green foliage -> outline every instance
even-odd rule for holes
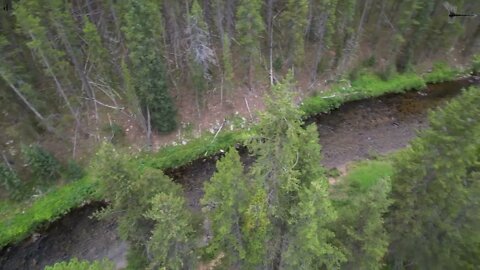
[[[447,63],[442,62],[438,62],[433,65],[433,68],[431,72],[426,74],[424,77],[427,83],[437,83],[454,80],[459,75],[459,71],[455,69],[450,67]]]
[[[391,202],[389,198],[389,193],[391,188],[389,175],[392,175],[392,165],[386,161],[367,161],[359,164],[349,172],[347,176],[343,179],[334,187],[333,198],[339,217],[332,229],[335,233],[336,239],[348,258],[342,265],[341,269],[383,269],[383,259],[387,251],[389,241],[384,225],[384,216]]]
[[[112,123],[105,126],[104,125],[103,131],[107,133],[107,137],[108,135],[110,138],[110,142],[115,145],[121,143],[123,140],[125,136],[125,133],[122,127],[122,126],[119,125],[115,123]]]
[[[303,130],[301,118],[304,113],[292,103],[293,99],[292,89],[294,86],[292,73],[288,74],[285,80],[273,87],[271,96],[266,99],[266,111],[262,116],[257,132],[258,137],[249,144],[249,148],[258,157],[252,168],[252,174],[255,180],[261,182],[264,187],[264,194],[268,194],[267,209],[267,216],[270,224],[267,231],[268,243],[267,254],[263,264],[268,265],[282,264],[278,267],[289,269],[297,269],[301,267],[308,269],[323,267],[334,268],[345,258],[332,243],[333,233],[328,229],[328,225],[335,220],[336,214],[327,195],[328,184],[326,179],[324,170],[319,164],[321,157],[317,131],[315,126],[310,126]],[[277,258],[282,258],[281,263]]]
[[[155,226],[152,232],[152,236],[148,242],[148,249],[153,258],[150,264],[151,269],[193,269],[195,257],[194,248],[195,237],[190,212],[186,209],[186,204],[179,187],[178,192],[174,193],[161,192],[155,195],[151,202],[152,208],[145,213],[145,217],[149,218],[155,222]]]
[[[446,107],[430,115],[430,128],[420,133],[419,137],[411,143],[410,147],[401,152],[395,159],[394,172],[392,179],[392,194],[393,204],[388,215],[387,223],[391,239],[390,254],[390,261],[396,269],[412,268],[425,269],[473,269],[480,264],[479,257],[480,235],[478,231],[480,224],[480,205],[478,199],[480,195],[480,116],[480,100],[479,89],[472,87],[459,97],[448,103]]]
[[[239,155],[234,148],[230,148],[224,158],[217,162],[217,171],[209,182],[205,183],[204,188],[205,194],[201,201],[204,207],[203,209],[211,224],[211,228],[213,235],[211,242],[208,247],[208,251],[213,254],[217,255],[221,252],[224,252],[228,267],[241,266],[246,261],[254,262],[256,257],[261,257],[262,251],[258,254],[256,249],[247,249],[246,245],[252,244],[245,241],[242,235],[246,234],[245,230],[253,232],[246,224],[246,220],[245,213],[248,208],[255,189],[252,185],[254,183],[248,183]],[[252,241],[262,242],[262,238],[258,238]],[[252,255],[248,251],[256,251]]]
[[[353,188],[359,191],[367,191],[381,179],[387,178],[393,175],[393,168],[391,163],[387,161],[368,161],[357,164],[354,168],[350,169],[348,174],[344,180]]]
[[[47,266],[46,265],[45,270],[113,270],[116,268],[115,267],[113,263],[107,260],[88,262],[90,261],[79,261],[79,260],[75,258],[68,261],[58,262],[51,266]]]
[[[64,171],[64,177],[65,177],[67,181],[74,181],[82,178],[85,176],[85,172],[83,168],[74,160],[69,160]]]
[[[9,197],[14,200],[18,200],[22,198],[21,181],[14,170],[1,163],[0,164],[0,185],[2,185],[8,193]]]
[[[279,19],[284,31],[282,33],[286,42],[288,51],[287,54],[287,59],[296,66],[303,64],[305,54],[304,49],[304,41],[307,23],[308,23],[309,1],[303,0],[287,0],[286,6]]]
[[[145,118],[150,114],[151,122],[153,128],[161,132],[169,132],[176,128],[176,110],[167,88],[166,73],[159,46],[161,42],[162,24],[159,18],[160,8],[155,1],[150,0],[141,2],[135,1],[129,1],[129,8],[125,15],[125,25],[122,29],[125,35],[129,52],[129,58],[131,65],[130,72],[132,73],[134,89],[139,99]]]
[[[480,74],[480,54],[477,54],[473,56],[472,65],[472,69],[474,74]]]
[[[259,40],[261,35],[265,29],[264,23],[261,15],[262,5],[262,1],[258,0],[239,0],[236,16],[237,20],[236,24],[236,28],[238,36],[237,40],[244,51],[246,57],[254,61],[258,61],[260,57],[260,49],[261,49]]]
[[[116,212],[119,225],[118,229],[121,237],[129,242],[137,255],[144,254],[143,256],[149,255],[147,262],[152,268],[165,267],[169,269],[181,269],[182,265],[190,265],[186,262],[194,257],[192,251],[193,232],[190,214],[186,208],[181,187],[173,182],[159,170],[149,169],[140,172],[134,163],[130,162],[127,154],[116,150],[110,144],[103,144],[96,156],[93,167],[96,178],[101,179],[101,192],[111,202],[110,207],[102,212],[100,216],[105,217]],[[135,259],[129,267],[135,267],[144,260]]]
[[[91,177],[85,177],[73,183],[58,187],[36,200],[31,205],[27,205],[21,212],[3,220],[0,223],[0,248],[8,244],[17,242],[22,240],[46,222],[51,222],[67,213],[73,208],[77,207],[88,201],[101,199],[103,195],[97,192],[97,184]]]
[[[34,144],[29,146],[22,145],[21,149],[23,157],[25,161],[31,172],[32,176],[35,180],[38,185],[40,186],[46,183],[51,183],[56,180],[59,176],[60,170],[60,164],[58,160],[50,153],[37,144]]]
[[[381,96],[387,93],[400,93],[408,90],[423,89],[426,85],[425,81],[419,76],[415,74],[395,74],[390,80],[384,81],[374,74],[368,73],[364,73],[349,85],[342,84],[333,86],[331,90],[321,95],[305,99],[300,108],[308,115],[310,115],[327,112],[338,107],[342,104],[351,101]]]

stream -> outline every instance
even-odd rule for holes
[[[341,167],[350,162],[388,153],[404,147],[415,137],[418,131],[428,126],[427,116],[428,111],[442,104],[460,93],[462,88],[473,84],[480,85],[480,78],[471,77],[452,82],[430,85],[425,90],[408,92],[403,94],[390,94],[377,98],[350,102],[327,114],[321,114],[308,119],[306,123],[316,123],[320,136],[320,141],[324,158],[322,164],[328,168]],[[0,270],[29,269],[42,269],[47,265],[74,257],[90,260],[108,258],[115,262],[119,270],[127,265],[125,256],[128,246],[121,240],[116,232],[116,222],[112,220],[98,220],[89,217],[97,210],[105,205],[101,203],[93,203],[74,210],[51,224],[42,232],[36,234],[16,245],[6,247],[0,251]],[[188,166],[165,172],[177,182],[182,184],[190,207],[199,210],[199,199],[203,196],[202,186],[215,172],[215,158],[198,159]],[[242,157],[245,164],[250,164],[253,160],[244,153]]]

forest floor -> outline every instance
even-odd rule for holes
[[[418,131],[428,126],[427,119],[428,111],[448,100],[459,93],[461,88],[471,83],[467,80],[460,81],[431,85],[428,89],[418,92],[409,92],[405,94],[391,94],[379,98],[352,102],[343,105],[337,110],[311,118],[306,122],[316,123],[320,134],[320,141],[324,158],[322,164],[328,168],[339,168],[343,172],[349,163],[386,154],[405,147],[415,136]],[[103,258],[108,258],[114,261],[119,269],[125,267],[127,246],[117,235],[115,221],[100,221],[90,218],[93,212],[102,205],[94,204],[74,210],[63,218],[53,223],[41,234],[37,234],[15,246],[8,247],[0,251],[0,269],[40,269],[49,264],[74,257],[91,260]],[[214,174],[216,157],[197,160],[190,165],[167,173],[184,186],[189,205],[194,210],[200,210],[199,200],[203,194],[202,185]],[[243,158],[244,163],[251,164],[253,160],[244,153]]]

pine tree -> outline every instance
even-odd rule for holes
[[[210,72],[210,68],[215,62],[215,53],[211,47],[208,28],[203,16],[203,11],[198,2],[199,1],[194,1],[188,17],[187,35],[189,39],[189,49],[190,69],[197,107],[198,115],[200,118],[202,105],[204,102],[204,94],[207,90],[208,84],[212,79]]]
[[[287,46],[287,61],[290,67],[294,64],[299,67],[303,64],[304,56],[304,41],[307,23],[308,21],[308,0],[288,0],[285,9],[282,13],[280,19],[283,31],[281,31]]]
[[[170,269],[174,270],[189,269],[194,269],[195,254],[193,249],[195,238],[190,212],[186,209],[186,204],[181,192],[173,193],[159,192],[151,201],[152,208],[146,212],[145,216],[155,222],[155,226],[152,232],[152,236],[148,242],[148,248],[149,254],[152,258],[150,265],[150,269]]]
[[[336,238],[346,255],[347,259],[342,265],[341,269],[383,269],[384,265],[384,257],[387,252],[389,241],[383,218],[386,213],[391,202],[389,195],[391,188],[390,179],[387,177],[383,177],[370,184],[361,183],[359,179],[343,179],[341,183],[336,184],[333,198],[338,212],[338,219],[334,224],[332,228]]]
[[[214,253],[225,252],[227,264],[231,267],[241,268],[247,262],[256,262],[264,251],[255,247],[258,242],[258,246],[263,248],[262,237],[264,237],[262,228],[267,224],[254,225],[260,222],[267,222],[259,220],[266,218],[261,216],[262,211],[254,213],[247,214],[248,209],[256,205],[255,197],[252,191],[259,187],[255,187],[247,179],[239,155],[235,149],[231,148],[224,157],[217,164],[217,171],[209,182],[205,183],[205,194],[202,200],[202,204],[212,227],[213,238],[209,246],[210,253]]]
[[[132,74],[134,87],[139,98],[145,118],[147,118],[147,126],[151,125],[155,129],[161,132],[168,132],[173,130],[176,126],[176,111],[172,100],[169,94],[167,87],[165,68],[160,48],[162,32],[161,28],[162,24],[158,16],[160,12],[158,2],[149,0],[141,2],[137,1],[130,1],[129,8],[125,15],[125,25],[122,29],[126,37],[127,44],[131,66],[130,70]]]
[[[41,20],[36,14],[41,9],[35,1],[26,1],[17,5],[14,13],[16,17],[21,19],[18,20],[20,31],[31,41],[27,42],[27,46],[31,49],[39,63],[43,66],[45,74],[52,78],[59,95],[78,125],[79,121],[76,110],[72,104],[70,98],[67,94],[67,90],[63,82],[67,76],[70,67],[64,60],[64,52],[58,49],[52,44],[48,38],[48,32],[45,26],[42,25]]]
[[[248,75],[249,87],[252,88],[253,84],[255,65],[260,64],[261,54],[261,45],[260,41],[262,33],[264,32],[265,28],[261,14],[262,6],[262,1],[258,0],[241,0],[238,5],[236,16],[237,21],[236,23],[237,39],[242,49],[242,54],[246,61],[248,69]]]
[[[392,181],[392,204],[387,221],[391,242],[390,249],[390,261],[395,269],[413,268],[424,269],[473,269],[480,264],[479,258],[480,236],[478,229],[480,225],[480,124],[479,89],[471,88],[458,98],[430,116],[430,128],[422,132],[414,142],[396,158],[395,171]]]
[[[110,207],[100,213],[99,217],[107,217],[114,213],[118,218],[118,228],[120,236],[129,243],[129,267],[133,269],[141,269],[151,264],[153,268],[162,265],[170,269],[178,269],[179,263],[189,264],[190,260],[195,258],[192,252],[194,238],[190,214],[185,205],[181,187],[166,176],[160,170],[150,169],[143,172],[139,172],[127,155],[114,149],[111,145],[105,144],[98,152],[93,164],[93,169],[97,178],[101,180],[101,188],[102,192],[110,202]],[[168,260],[164,257],[169,254]]]
[[[299,267],[318,267],[323,266],[330,268],[337,266],[345,258],[332,243],[333,234],[327,227],[337,217],[328,197],[327,188],[327,181],[324,175],[323,168],[319,166],[320,158],[320,147],[318,143],[318,134],[314,126],[303,129],[301,120],[302,112],[292,104],[292,72],[284,81],[274,86],[272,96],[267,99],[267,109],[261,120],[258,132],[261,137],[250,144],[252,151],[258,158],[252,169],[253,176],[263,183],[267,197],[268,215],[271,225],[268,234],[268,249],[264,265],[270,268],[283,267],[287,269],[295,269]]]

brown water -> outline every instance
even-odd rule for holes
[[[340,166],[353,161],[367,158],[373,155],[384,154],[405,147],[418,131],[428,126],[427,117],[428,111],[444,103],[461,92],[462,88],[472,84],[479,84],[479,80],[466,79],[458,81],[433,85],[422,91],[388,95],[374,99],[351,102],[343,105],[336,111],[310,118],[308,122],[317,124],[324,157],[322,164],[330,168]],[[0,253],[0,269],[43,269],[45,265],[74,257],[91,260],[103,258],[108,258],[114,261],[120,269],[125,266],[126,244],[120,240],[116,232],[116,225],[114,221],[100,221],[89,218],[95,209],[99,208],[100,204],[93,204],[73,211],[58,221],[53,223],[47,230],[17,245],[5,248]],[[184,186],[185,194],[192,209],[199,209],[199,199],[203,196],[202,184],[209,179],[215,170],[215,157],[197,160],[187,167],[167,172],[173,178]],[[252,159],[243,154],[244,163],[251,163]]]

